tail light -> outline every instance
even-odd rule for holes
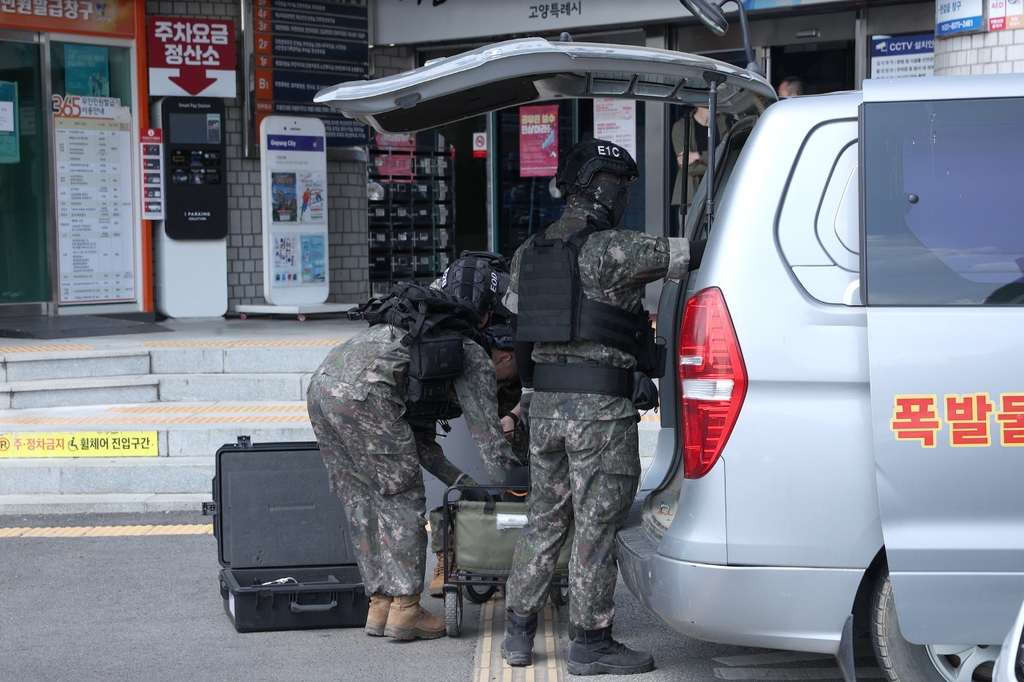
[[[746,393],[747,379],[744,363],[733,325],[721,290],[713,287],[699,291],[687,302],[680,334],[679,359],[679,375],[682,391],[683,461],[685,478],[696,479],[705,476],[717,461],[737,420]]]

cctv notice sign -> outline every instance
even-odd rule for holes
[[[871,67],[870,78],[908,78],[933,76],[934,48],[934,34],[918,34],[892,37],[873,37],[871,49]]]

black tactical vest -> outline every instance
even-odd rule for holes
[[[540,233],[524,251],[521,258],[518,287],[519,302],[516,340],[530,342],[554,342],[591,341],[615,348],[636,357],[640,356],[645,327],[650,328],[649,316],[643,311],[631,312],[606,303],[591,300],[583,295],[578,268],[578,254],[586,240],[597,229],[591,223],[565,241],[558,238],[546,239]]]

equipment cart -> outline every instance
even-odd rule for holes
[[[516,545],[522,529],[527,523],[526,505],[522,501],[528,487],[497,487],[489,485],[461,485],[449,487],[442,498],[444,546],[453,550],[443,553],[444,569],[444,606],[447,635],[451,637],[460,636],[463,609],[461,588],[465,588],[466,596],[475,603],[486,603],[500,586],[504,586],[509,574]],[[574,530],[573,525],[558,557],[555,574],[549,597],[558,607],[568,604],[568,568]],[[520,501],[504,501],[516,498]]]

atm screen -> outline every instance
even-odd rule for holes
[[[217,113],[169,113],[170,136],[169,143],[174,144],[221,144],[221,116]]]

